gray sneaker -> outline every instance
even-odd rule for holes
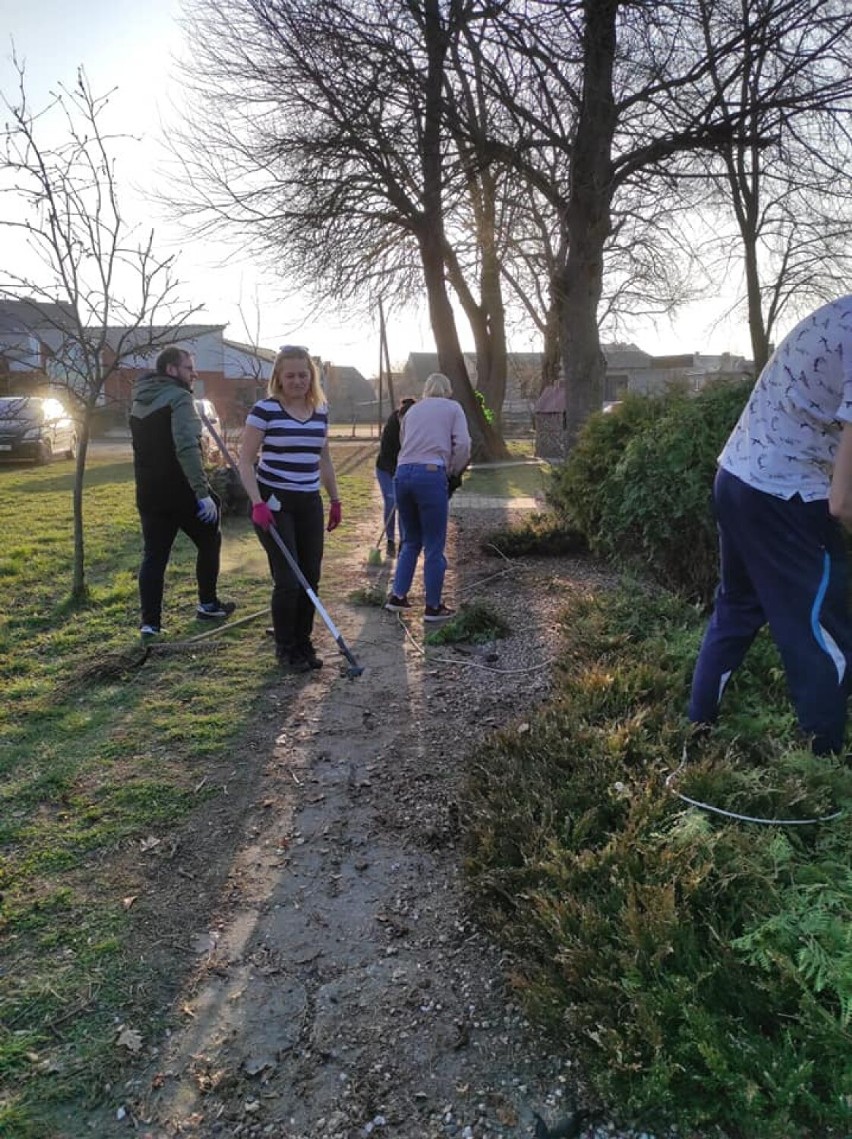
[[[426,606],[424,613],[424,622],[439,622],[447,620],[455,615],[455,609],[446,606],[442,604],[436,607]]]
[[[224,602],[217,599],[216,601],[197,605],[196,615],[198,619],[221,619],[229,616],[236,610],[236,603],[231,601]]]
[[[392,593],[388,597],[385,603],[384,608],[389,611],[396,612],[407,610],[411,608],[411,604],[407,597],[400,597]]]

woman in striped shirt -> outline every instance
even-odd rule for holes
[[[252,521],[269,560],[273,581],[271,611],[278,661],[287,671],[301,673],[322,667],[311,640],[315,609],[268,531],[275,526],[314,592],[318,590],[323,550],[323,506],[319,487],[323,486],[331,499],[327,529],[334,530],[342,519],[335,474],[328,446],[328,412],[315,363],[305,348],[284,345],[276,357],[266,398],[257,402],[248,414],[242,440],[239,467],[242,480],[252,502]]]

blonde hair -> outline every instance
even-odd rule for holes
[[[429,375],[426,380],[424,385],[423,394],[424,398],[435,397],[449,397],[452,392],[451,382],[447,376],[441,373],[436,372]]]
[[[311,379],[309,388],[305,398],[312,412],[325,403],[325,397],[321,386],[319,370],[315,362],[306,348],[284,345],[276,356],[267,389],[267,395],[272,398],[279,398],[283,395],[283,391],[280,377],[285,360],[301,360],[307,363]]]

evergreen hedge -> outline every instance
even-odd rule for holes
[[[591,416],[565,464],[553,473],[547,490],[548,500],[566,526],[582,530],[592,551],[623,565],[639,568],[657,582],[693,601],[710,602],[717,579],[717,545],[712,510],[712,486],[718,455],[745,404],[752,384],[728,382],[713,384],[693,396],[678,388],[657,397],[629,395],[616,411]]]

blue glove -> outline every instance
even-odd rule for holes
[[[208,496],[198,500],[198,505],[197,516],[203,523],[210,524],[215,524],[218,518],[218,511],[216,503],[212,497]]]

